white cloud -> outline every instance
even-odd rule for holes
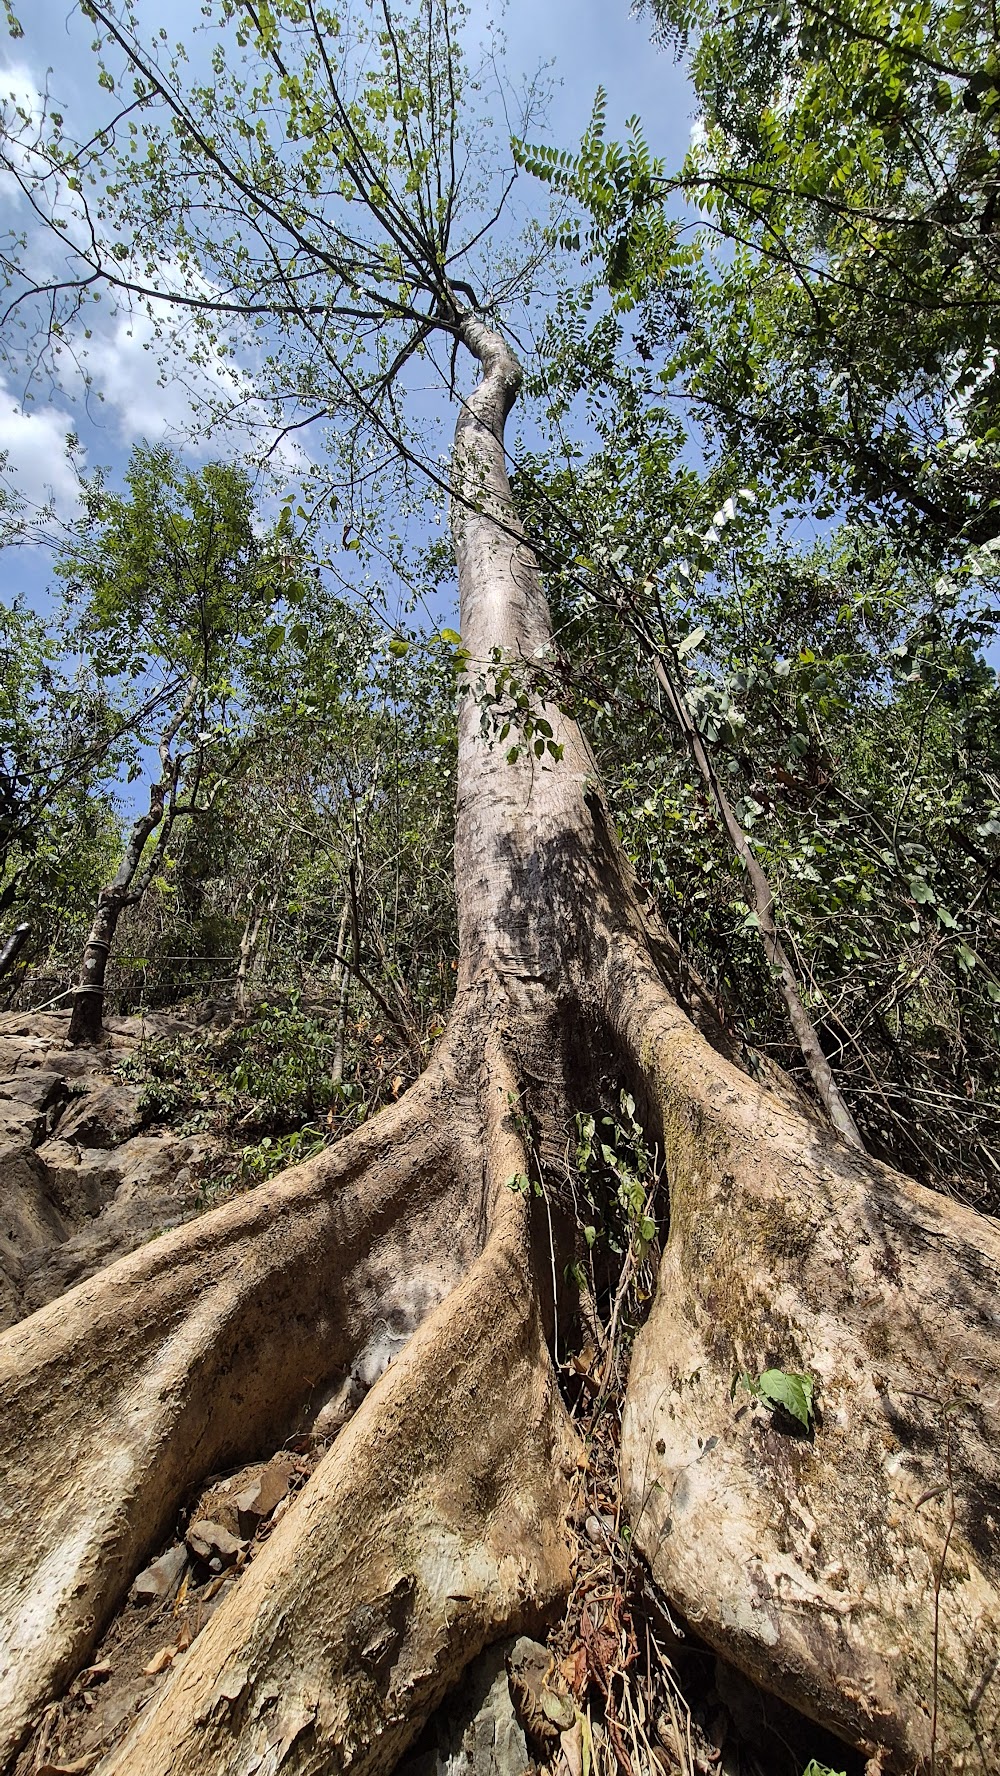
[[[25,413],[5,394],[0,419],[5,429],[0,447],[11,450],[11,464],[36,491],[45,465],[55,494],[64,499],[73,477],[63,462],[62,433],[76,428],[97,460],[102,459],[102,436],[127,449],[140,440],[172,443],[194,459],[263,452],[276,434],[271,417],[255,391],[251,370],[230,357],[209,356],[202,364],[191,359],[196,330],[192,316],[164,301],[153,303],[158,328],[145,303],[104,291],[101,304],[86,303],[62,346],[51,340],[45,371],[57,380],[64,400],[78,410],[73,418],[51,409]],[[0,69],[0,164],[9,170],[0,190],[0,230],[6,216],[17,230],[24,226],[25,201],[18,180],[34,188],[41,212],[59,220],[59,233],[28,217],[30,280],[39,284],[74,279],[89,268],[73,254],[74,237],[86,244],[90,235],[78,199],[59,178],[46,177],[46,161],[35,152],[47,104],[40,80],[18,61]],[[216,290],[195,272],[166,263],[154,275],[160,290],[211,297]],[[305,472],[309,460],[294,437],[275,449],[271,464],[289,481]],[[16,312],[27,328],[26,340],[44,338],[49,311],[28,292]],[[116,275],[149,284],[149,266],[126,259],[115,264]],[[53,451],[46,430],[60,443]],[[244,359],[254,356],[252,339]],[[19,295],[15,279],[9,294]]]
[[[270,441],[274,428],[263,402],[256,396],[251,374],[230,357],[193,361],[182,327],[172,327],[168,304],[162,304],[168,320],[160,335],[146,310],[121,311],[87,345],[86,365],[123,446],[141,440],[174,443],[196,458],[227,456],[249,448],[257,452]],[[304,472],[308,459],[294,440],[284,440],[272,459],[287,477]]]
[[[75,430],[73,419],[62,409],[54,405],[42,409],[25,411],[4,382],[0,379],[0,451],[8,456],[2,478],[32,507],[52,506],[59,515],[67,516],[75,505],[79,483],[66,451],[66,436]]]

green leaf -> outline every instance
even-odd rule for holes
[[[697,627],[688,634],[676,647],[676,653],[678,657],[683,657],[698,647],[705,638],[706,634],[704,627]]]
[[[809,1430],[813,1420],[813,1378],[807,1374],[771,1369],[761,1374],[758,1381],[759,1396],[771,1407],[780,1407]]]
[[[402,658],[408,653],[410,645],[408,641],[402,638],[393,638],[388,645],[388,650],[391,655],[396,658]]]

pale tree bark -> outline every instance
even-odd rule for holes
[[[259,882],[246,917],[241,938],[236,981],[236,998],[239,1011],[245,1015],[248,1006],[247,987],[256,966],[262,933],[270,927],[283,895],[287,894],[287,869],[290,846],[290,834],[286,833],[278,853],[267,874],[271,891],[262,896],[263,884]]]
[[[995,1327],[1000,1241],[995,1225],[868,1160],[782,1091],[765,1089],[735,1066],[706,999],[680,1009],[678,953],[639,893],[606,812],[589,748],[575,725],[546,709],[565,752],[544,766],[529,753],[509,765],[485,742],[472,695],[461,710],[456,870],[461,956],[456,1006],[431,1065],[405,1098],[316,1160],[150,1244],[36,1314],[0,1339],[0,1447],[18,1472],[16,1499],[4,1502],[2,1746],[11,1755],[42,1705],[82,1664],[180,1504],[208,1473],[267,1452],[314,1416],[348,1371],[374,1384],[294,1505],[104,1767],[119,1776],[388,1772],[469,1659],[492,1638],[539,1623],[568,1593],[581,1449],[556,1387],[550,1278],[574,1252],[571,1212],[556,1194],[574,1111],[593,1107],[609,1063],[630,1088],[665,1161],[671,1212],[657,1298],[627,1385],[622,1474],[636,1535],[667,1595],[731,1660],[853,1743],[885,1748],[885,1771],[995,1769],[1000,1690],[988,1673],[1000,1632],[996,1513],[1000,1489],[1000,1378]],[[502,431],[521,378],[503,338],[469,316],[460,334],[483,371],[457,425],[453,520],[469,671],[539,658],[552,639],[539,573],[512,509]],[[797,1437],[729,1394],[734,1373],[775,1364],[814,1375],[820,1414],[812,1437]],[[545,1203],[508,1186],[525,1172],[546,1180]],[[387,1326],[401,1350],[384,1372]],[[948,1498],[939,1488],[948,1424]]]
[[[334,1053],[331,1068],[332,1079],[339,1084],[343,1077],[350,992],[350,972],[345,962],[340,959],[345,950],[350,914],[350,903],[346,900],[341,916],[337,941],[337,959],[334,969],[334,981],[337,994],[338,1009]]]

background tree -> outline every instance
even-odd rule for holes
[[[245,661],[261,642],[268,618],[280,599],[294,596],[294,582],[286,577],[278,544],[255,535],[251,486],[244,472],[221,464],[208,465],[198,474],[183,470],[168,450],[139,447],[134,451],[127,476],[128,495],[111,494],[98,480],[88,491],[86,514],[57,567],[78,610],[77,633],[107,676],[137,678],[153,671],[163,687],[158,698],[170,711],[156,743],[160,773],[150,785],[148,805],[131,824],[115,876],[100,892],[70,1023],[71,1041],[94,1041],[101,1033],[107,961],[122,911],[139,900],[163,864],[176,820],[198,814],[232,766],[247,716],[241,701],[248,682]]]
[[[837,508],[874,514],[938,555],[997,535],[997,340],[998,38],[990,9],[960,5],[802,4],[735,8],[658,0],[648,7],[659,38],[687,60],[699,110],[687,162],[674,174],[650,154],[638,123],[623,146],[606,141],[603,95],[577,161],[561,166],[550,151],[527,152],[527,165],[583,202],[589,251],[602,263],[619,312],[632,312],[638,348],[699,425],[708,450],[742,480],[749,477],[822,516]],[[564,238],[578,238],[579,224],[565,219]]]
[[[116,815],[97,793],[98,786],[120,763],[129,716],[117,706],[109,688],[84,664],[68,666],[66,637],[17,601],[0,612],[0,927],[6,935],[27,926],[29,939],[18,948],[24,960],[58,946],[67,929],[72,930],[118,850],[119,836]]]
[[[719,477],[699,478],[678,454],[672,421],[621,364],[608,406],[593,417],[603,448],[561,461],[558,451],[522,465],[517,490],[545,561],[561,651],[558,668],[532,674],[577,714],[586,708],[614,810],[641,877],[655,893],[693,966],[711,986],[741,1038],[801,1074],[804,1065],[782,1020],[754,899],[733,851],[710,779],[718,780],[776,895],[778,923],[825,1053],[871,1148],[925,1178],[994,1202],[995,1049],[996,677],[978,651],[994,626],[990,558],[968,561],[962,574],[929,580],[883,532],[849,526],[822,544],[803,547],[743,493],[722,500]],[[709,783],[678,731],[678,692],[711,764]],[[564,359],[572,380],[577,344],[564,336]],[[672,687],[656,681],[655,665],[669,660]]]

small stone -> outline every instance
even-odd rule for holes
[[[252,1537],[261,1521],[270,1516],[287,1493],[294,1470],[294,1462],[289,1458],[276,1457],[264,1467],[252,1482],[238,1494],[235,1502],[240,1533],[246,1538]]]
[[[313,1426],[313,1437],[319,1441],[332,1440],[344,1427],[364,1397],[364,1387],[353,1374],[349,1374],[323,1406],[318,1414]]]
[[[219,1562],[217,1570],[234,1563],[244,1546],[243,1541],[233,1535],[222,1526],[209,1520],[201,1519],[191,1525],[187,1532],[187,1545],[198,1558],[210,1563],[217,1558]]]
[[[601,1522],[595,1515],[589,1515],[586,1520],[585,1525],[586,1534],[592,1543],[599,1544],[603,1541],[603,1534]]]
[[[161,1601],[173,1595],[178,1586],[188,1561],[188,1551],[181,1542],[169,1549],[137,1576],[130,1591],[130,1596],[135,1603]]]

